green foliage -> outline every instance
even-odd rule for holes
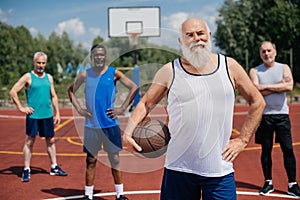
[[[42,34],[38,34],[34,39],[27,28],[23,26],[19,26],[15,28],[3,22],[0,22],[0,92],[1,90],[0,99],[9,99],[8,92],[14,83],[25,73],[33,69],[32,61],[34,52],[39,51],[44,51],[48,56],[48,60],[46,68],[46,72],[52,74],[56,84],[56,88],[63,88],[66,90],[65,79],[68,79],[70,84],[74,80],[75,74],[72,75],[64,73],[58,73],[58,62],[65,71],[67,63],[71,62],[75,68],[88,55],[88,51],[83,48],[81,44],[75,46],[74,43],[65,32],[60,36],[53,32],[47,40]],[[58,90],[59,97],[60,96],[66,97],[66,91]],[[25,94],[21,91],[20,96],[21,100],[25,98]]]
[[[300,82],[300,56],[300,50],[299,46],[300,38],[300,15],[299,0],[258,0],[254,1],[250,0],[225,0],[224,4],[219,11],[219,18],[217,21],[217,30],[214,37],[216,45],[227,55],[233,57],[244,66],[247,71],[252,67],[254,67],[261,63],[261,60],[259,56],[259,47],[262,41],[269,40],[276,44],[278,53],[277,57],[277,61],[289,64],[293,71],[294,80]]]
[[[66,32],[59,35],[53,31],[47,39],[40,32],[34,39],[27,28],[23,26],[19,26],[15,28],[0,21],[0,99],[9,99],[8,92],[14,83],[25,73],[33,69],[32,61],[34,52],[39,51],[43,51],[48,55],[48,59],[46,68],[46,72],[52,74],[54,78],[56,91],[60,98],[67,99],[67,87],[73,82],[76,77],[76,73],[71,74],[65,72],[69,62],[73,67],[74,72],[78,65],[86,66],[90,62],[89,55],[89,51],[82,46],[82,44],[75,45]],[[104,41],[102,37],[99,36],[94,39],[92,44],[101,43],[107,47],[108,53],[107,63],[116,67],[127,73],[129,68],[133,67],[134,59],[134,54],[138,53],[138,65],[148,65],[140,71],[140,76],[145,80],[152,80],[154,73],[164,64],[177,57],[179,53],[175,50],[167,47],[162,47],[149,43],[146,38],[139,38],[139,44],[136,53],[129,43],[128,38],[112,38],[108,41]],[[21,91],[19,95],[23,101],[25,98],[25,92]],[[60,73],[58,70],[59,64],[64,71]]]
[[[93,40],[92,45],[92,46],[96,44],[101,44],[104,40],[102,37],[98,36]]]

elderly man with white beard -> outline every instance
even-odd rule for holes
[[[236,187],[234,179],[233,161],[245,148],[258,127],[265,105],[263,98],[239,63],[232,58],[211,52],[211,34],[205,21],[195,18],[189,18],[181,24],[179,43],[182,49],[183,56],[166,64],[157,72],[149,89],[140,101],[130,117],[122,139],[141,152],[141,148],[132,137],[132,133],[137,124],[142,121],[156,104],[167,94],[168,100],[167,110],[169,119],[168,125],[171,137],[167,150],[161,189],[161,200],[180,200],[184,199],[197,200],[201,198],[210,200],[219,199],[231,200],[236,199]],[[241,129],[238,138],[231,139],[235,93],[236,89],[249,104],[249,110]]]

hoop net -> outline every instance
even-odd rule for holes
[[[130,45],[135,46],[138,44],[138,38],[140,34],[139,32],[131,32],[127,34],[129,35],[128,36]]]

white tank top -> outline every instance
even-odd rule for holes
[[[221,151],[229,142],[232,131],[233,114],[234,106],[234,101],[235,95],[233,85],[230,79],[225,56],[219,54],[218,67],[212,74],[198,75],[188,73],[182,66],[180,59],[173,60],[174,78],[169,90],[168,99],[169,129],[171,134],[171,139],[168,146],[165,167],[172,170],[196,174],[208,177],[224,176],[234,171],[232,162],[225,162],[222,158]]]

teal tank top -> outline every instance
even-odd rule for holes
[[[28,116],[29,117],[35,119],[41,119],[53,117],[53,113],[51,101],[51,95],[50,93],[51,83],[48,77],[48,73],[45,73],[44,77],[41,78],[33,74],[33,72],[30,72],[31,78],[31,83],[29,88],[26,92],[27,103],[30,108],[31,106],[34,110],[34,113]]]

